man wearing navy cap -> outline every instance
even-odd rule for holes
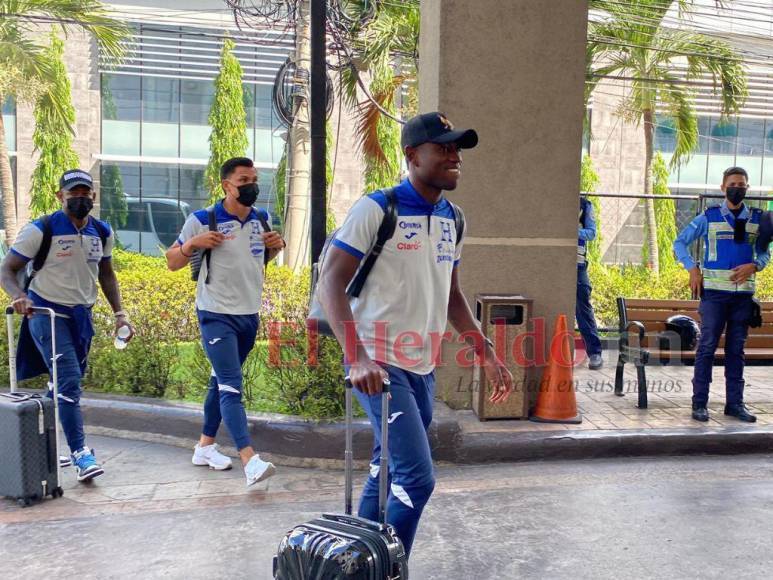
[[[447,320],[471,342],[493,387],[492,402],[504,402],[512,389],[512,376],[495,354],[490,341],[483,336],[459,284],[459,267],[464,228],[460,227],[460,209],[445,199],[442,192],[456,189],[462,164],[461,149],[476,147],[479,138],[474,130],[456,130],[444,114],[436,112],[413,117],[403,127],[401,142],[410,175],[390,192],[378,191],[357,200],[337,234],[324,262],[317,291],[331,327],[345,351],[345,369],[374,428],[375,440],[370,473],[359,505],[359,515],[372,520],[378,520],[378,474],[380,459],[381,392],[385,380],[390,382],[389,421],[390,490],[387,502],[387,518],[410,553],[420,517],[433,490],[435,482],[427,430],[431,422],[435,380],[434,373]],[[370,252],[388,207],[396,196],[397,224],[392,238],[386,242],[358,298],[349,299],[345,291],[364,257]]]
[[[12,305],[17,313],[27,315],[22,324],[18,347],[18,376],[20,380],[49,372],[52,357],[50,320],[46,315],[33,314],[32,307],[47,307],[56,311],[56,340],[58,360],[58,402],[62,427],[72,454],[72,460],[79,481],[86,481],[104,473],[91,449],[86,446],[80,405],[81,383],[94,330],[91,311],[97,297],[97,280],[115,315],[116,330],[127,325],[132,335],[133,331],[122,308],[118,282],[110,260],[115,237],[108,224],[90,216],[95,196],[91,174],[77,169],[65,172],[60,179],[60,189],[56,194],[62,205],[62,209],[29,223],[22,229],[0,268],[0,284],[13,300]],[[36,272],[27,267],[39,261],[37,254],[46,240],[50,240],[50,247],[41,268]],[[17,276],[25,267],[32,278],[26,288],[20,286]]]

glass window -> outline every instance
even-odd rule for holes
[[[206,189],[204,180],[205,168],[202,166],[180,166],[180,200],[189,204],[191,211],[199,209],[205,205],[210,193]]]
[[[141,124],[139,122],[107,120],[103,120],[102,125],[102,152],[106,154],[132,156],[140,156],[140,128]]]
[[[102,109],[102,120],[141,121],[141,77],[132,75],[103,74],[101,91]]]
[[[124,229],[127,231],[148,233],[152,231],[149,216],[146,208],[147,204],[142,202],[139,199],[133,198],[128,199],[128,218]],[[136,250],[138,248],[128,248]]]
[[[735,165],[736,163],[734,155],[710,155],[709,159],[707,177],[706,183],[718,189],[722,182],[723,174],[726,169]]]
[[[14,97],[7,97],[2,104],[2,115],[16,115],[16,105]]]
[[[717,118],[712,120],[711,134],[710,153],[734,156],[736,147],[737,125],[735,120],[719,121]]]
[[[252,84],[243,84],[243,100],[246,117],[247,127],[255,127],[256,101],[256,85]]]
[[[214,94],[214,85],[212,81],[206,81],[183,79],[181,83],[181,121],[183,124],[208,125],[208,117]]]
[[[115,231],[125,229],[128,217],[127,198],[131,196],[139,197],[139,164],[121,164],[106,162],[102,162],[100,166],[100,188],[99,192],[100,218],[108,222]]]
[[[180,67],[180,36],[177,28],[164,26],[162,30],[160,25],[151,24],[141,26],[141,42],[139,46],[141,51],[139,56],[150,67],[157,67],[165,74],[174,74]],[[142,77],[146,79],[151,77]]]
[[[696,154],[688,162],[680,166],[679,171],[679,183],[684,184],[702,184],[706,183],[706,174],[708,155],[704,154]]]
[[[656,118],[655,139],[655,149],[665,153],[671,153],[674,151],[676,143],[676,132],[674,120],[669,117],[660,116]]]
[[[17,146],[16,143],[16,105],[14,97],[7,97],[2,104],[2,116],[6,145],[9,151],[15,151]]]
[[[152,198],[169,198],[177,200],[179,191],[179,166],[176,164],[172,165],[158,164],[143,164],[141,174],[141,195],[144,201]]]
[[[143,122],[169,123],[179,124],[180,97],[179,90],[180,81],[176,79],[149,77],[142,77],[142,115]]]
[[[179,154],[179,140],[180,128],[179,124],[142,122],[142,155],[150,157],[169,157],[176,158]]]
[[[710,145],[711,141],[710,137],[711,119],[710,117],[698,117],[699,148],[698,153],[705,154],[709,154]]]
[[[277,126],[278,124],[273,113],[272,102],[272,94],[273,86],[260,84],[255,86],[257,90],[256,101],[256,109],[257,113],[256,120],[256,126],[260,128],[272,128]]]
[[[2,115],[6,145],[9,151],[16,151],[17,146],[16,143],[16,137],[17,133],[16,128],[16,114],[4,114]]]
[[[737,155],[761,157],[765,142],[765,124],[763,119],[740,118],[738,122],[738,130],[737,143],[738,141]]]
[[[182,125],[180,128],[180,136],[181,142],[180,153],[180,157],[188,159],[198,159],[207,160],[210,154],[209,149],[209,139],[211,132],[211,128],[206,125]]]

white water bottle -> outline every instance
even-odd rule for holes
[[[116,334],[114,342],[114,347],[119,350],[122,350],[126,348],[128,344],[128,340],[131,335],[131,331],[128,325],[124,325],[119,328]]]

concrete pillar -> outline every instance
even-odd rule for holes
[[[456,126],[476,128],[481,140],[478,148],[465,152],[460,187],[448,197],[463,206],[469,225],[461,266],[462,285],[471,304],[476,293],[484,292],[521,294],[534,300],[535,316],[546,317],[548,332],[552,333],[556,316],[564,312],[574,321],[579,178],[582,140],[584,69],[587,16],[586,0],[421,0],[420,111],[443,110]],[[459,346],[449,346],[444,353],[445,364],[438,372],[438,395],[454,407],[469,407],[471,370],[457,368],[452,362]]]

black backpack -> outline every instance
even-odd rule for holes
[[[51,247],[53,232],[50,221],[53,214],[48,214],[40,218],[43,234],[43,238],[40,246],[31,263],[31,267],[24,268],[21,272],[22,276],[20,286],[27,292],[32,281],[39,271],[43,268],[49,253]],[[99,235],[101,242],[103,252],[109,233],[98,220],[89,216],[90,223],[93,224]]]
[[[201,268],[202,260],[206,262],[207,268],[207,272],[205,280],[205,284],[209,284],[211,267],[211,248],[206,250],[194,252],[189,261],[191,268],[191,276],[193,281],[198,281]],[[207,207],[208,229],[213,232],[217,230],[217,224],[214,205]],[[271,227],[260,211],[257,211],[258,219],[264,231],[267,232],[271,231]],[[268,249],[264,248],[264,267],[269,263]]]
[[[351,299],[359,296],[371,271],[382,251],[387,241],[393,237],[397,223],[397,197],[394,187],[383,190],[387,202],[383,217],[373,245],[354,277],[347,287],[346,293]],[[334,335],[316,294],[316,287],[325,257],[330,246],[338,233],[338,229],[328,234],[317,262],[312,265],[309,310],[307,322],[315,324],[319,333],[330,336]],[[465,226],[465,219],[461,208],[450,201],[453,208],[457,243],[463,238]]]

